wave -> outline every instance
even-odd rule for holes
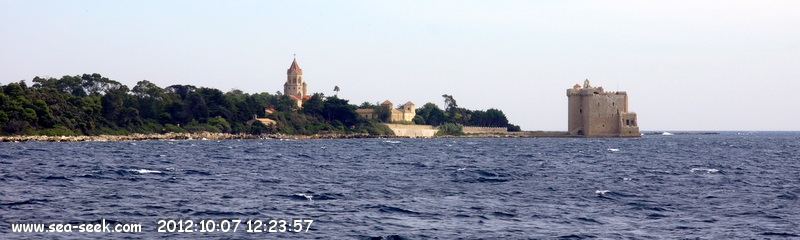
[[[42,178],[45,180],[62,180],[73,181],[73,180],[65,176],[49,176]]]
[[[151,173],[160,174],[164,172],[156,170],[140,169],[131,169],[127,171],[136,172],[140,174],[146,174]]]
[[[417,215],[421,214],[421,213],[414,211],[401,208],[397,207],[383,205],[379,205],[378,207],[380,212],[391,213],[409,214],[413,215]]]
[[[41,203],[45,203],[50,201],[46,199],[26,199],[28,200],[14,202],[6,203],[0,203],[0,205],[10,206],[27,205]]]
[[[206,171],[192,170],[184,170],[182,171],[186,174],[193,174],[204,175],[208,176],[213,174],[211,173]]]
[[[389,235],[385,237],[381,236],[361,236],[357,239],[370,240],[376,240],[374,239],[383,240],[406,240],[411,238],[407,238],[400,235]]]
[[[791,233],[779,232],[765,232],[760,235],[767,236],[785,237],[800,237],[800,235]]]
[[[699,167],[701,168],[693,168],[689,171],[693,173],[697,171],[704,171],[708,173],[716,173],[720,171],[717,169],[709,168],[705,168]]]
[[[314,196],[312,194],[308,194],[300,193],[299,194],[295,194],[290,196],[290,198],[294,200],[307,201],[313,201]]]
[[[565,235],[557,237],[556,239],[593,239],[597,238],[597,236],[585,234],[581,234],[575,235],[577,234],[572,234],[570,235]]]

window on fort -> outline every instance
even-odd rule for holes
[[[630,125],[630,120],[626,120],[626,125]]]
[[[612,102],[612,106],[615,106],[615,104],[616,103]]]
[[[581,110],[580,108],[579,113],[582,113],[582,109]]]

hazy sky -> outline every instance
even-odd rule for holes
[[[625,90],[629,96],[629,109],[637,113],[641,130],[800,130],[800,101],[794,91],[800,88],[800,1],[434,1],[60,1],[0,1],[0,85],[41,76],[57,77],[97,72],[131,87],[144,78],[162,87],[178,84],[212,87],[226,92],[237,88],[249,93],[281,91],[294,53],[310,90],[332,96],[334,85],[341,88],[339,96],[356,104],[389,100],[396,104],[411,101],[420,106],[429,101],[443,107],[442,94],[452,94],[460,106],[471,109],[498,108],[525,130],[567,130],[567,88],[586,79],[610,91]]]

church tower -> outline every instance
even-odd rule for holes
[[[284,86],[284,94],[289,97],[293,98],[297,103],[298,107],[302,107],[302,101],[310,97],[307,94],[307,84],[303,81],[302,76],[302,70],[299,66],[295,58],[292,63],[290,67],[287,71],[287,80]]]

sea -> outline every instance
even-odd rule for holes
[[[718,134],[646,135],[640,138],[546,138],[320,139],[202,140],[176,140],[0,143],[0,239],[783,239],[800,238],[800,132],[722,132]],[[12,225],[41,222],[45,228],[64,226],[59,232],[15,232]],[[112,226],[99,232],[79,231],[78,224]],[[138,232],[113,232],[115,226],[141,226]]]

